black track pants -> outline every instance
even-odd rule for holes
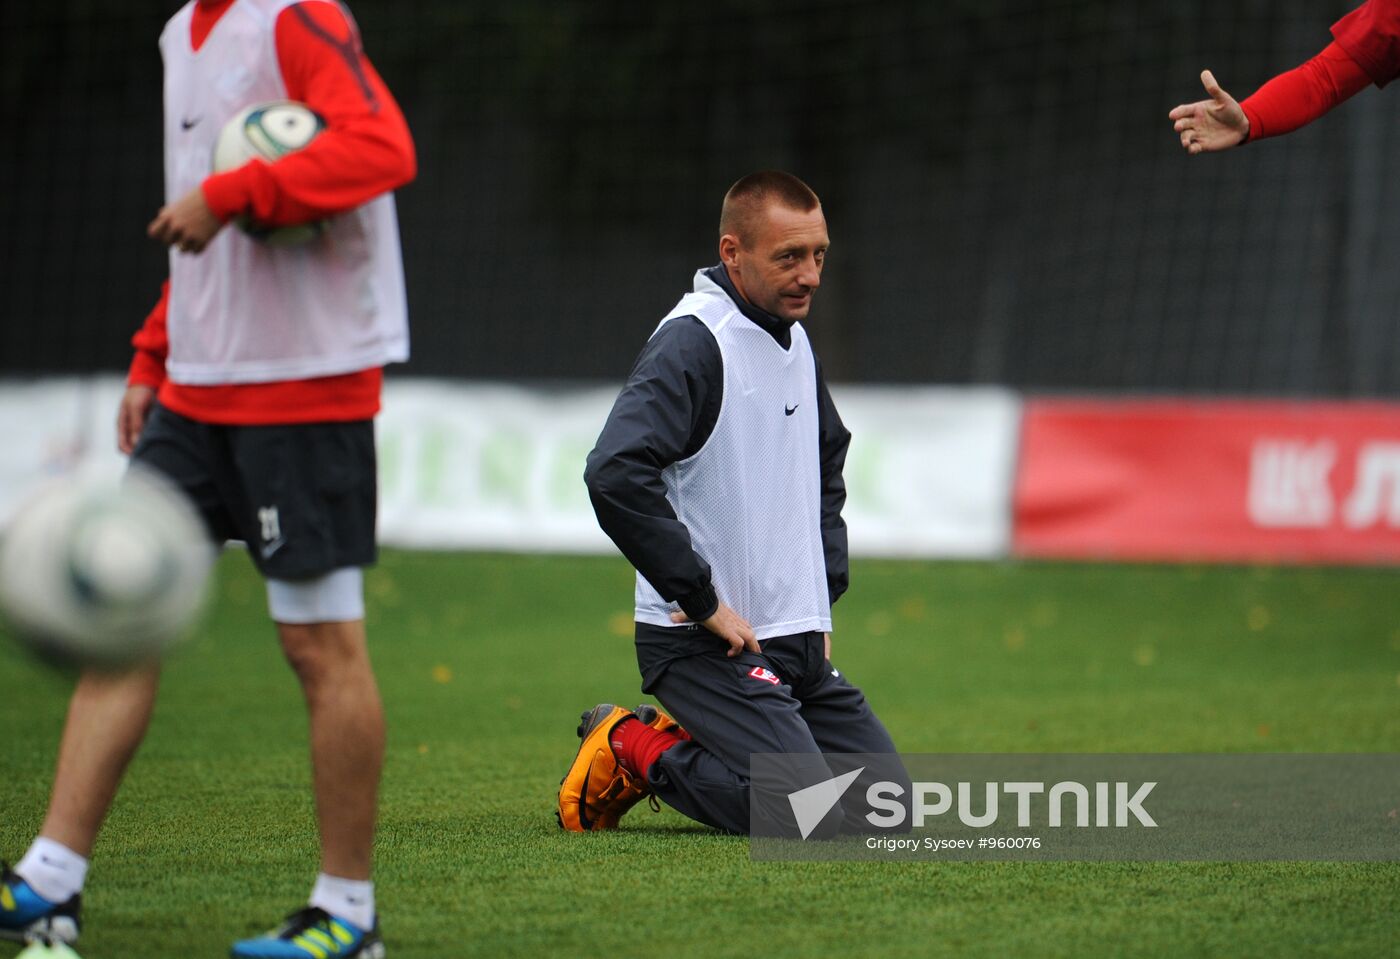
[[[749,833],[751,802],[763,802],[778,820],[792,821],[786,793],[831,776],[819,756],[825,753],[895,754],[895,745],[863,694],[825,658],[823,636],[818,631],[763,640],[761,655],[747,652],[733,659],[726,656],[728,644],[699,627],[673,629],[637,624],[637,650],[644,692],[653,695],[694,738],[668,749],[651,768],[648,781],[660,799],[691,818],[732,833]],[[812,755],[800,777],[776,794],[750,795],[750,757],[757,752]],[[893,755],[888,763],[872,764],[848,795],[863,796],[866,785],[882,778],[902,782],[908,796],[908,776]],[[870,831],[857,809],[848,803],[842,831]]]

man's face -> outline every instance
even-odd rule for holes
[[[736,236],[725,233],[720,242],[721,257],[739,293],[751,304],[789,323],[804,319],[809,311],[813,293],[818,287],[829,241],[821,206],[803,213],[777,203],[770,203],[756,219],[747,245]]]

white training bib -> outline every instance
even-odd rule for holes
[[[169,338],[168,374],[176,384],[203,385],[268,382],[348,373],[408,359],[407,311],[396,212],[391,193],[330,219],[322,235],[301,246],[275,247],[262,244],[232,226],[223,228],[202,254],[170,253]],[[220,18],[198,52],[191,47],[190,26],[195,0],[191,0],[167,23],[159,42],[165,66],[164,110],[166,200],[171,203],[196,187],[210,174],[213,148],[224,123],[251,104],[287,98],[275,47],[276,16],[298,0],[236,0]]]
[[[832,628],[821,527],[819,418],[814,357],[803,327],[793,323],[790,349],[784,350],[771,335],[742,314],[721,288],[701,272],[696,275],[694,292],[684,297],[662,322],[695,315],[713,332],[720,349],[724,371],[721,409],[712,434],[696,454],[663,470],[668,501],[689,531],[695,551],[710,564],[717,596],[751,624],[758,639]],[[636,588],[636,621],[661,626],[674,626],[669,615],[679,607],[665,601],[639,573]]]

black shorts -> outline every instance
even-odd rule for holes
[[[157,404],[151,409],[131,461],[159,471],[185,490],[201,513],[215,541],[244,540],[255,564],[266,577],[295,580],[318,576],[343,567],[374,563],[377,486],[373,420],[264,426],[210,425],[186,418]]]

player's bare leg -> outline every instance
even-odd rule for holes
[[[292,912],[279,926],[260,936],[235,942],[229,954],[237,959],[312,958],[334,953],[363,959],[383,959],[385,952],[374,907],[373,885],[370,875],[377,795],[385,738],[382,706],[368,655],[363,619],[304,624],[277,623],[283,651],[301,682],[309,713],[314,792],[322,850],[322,867],[306,907]]]
[[[79,936],[81,896],[93,844],[130,761],[143,738],[151,715],[159,679],[159,667],[153,664],[119,674],[89,673],[80,677],[71,700],[60,747],[49,808],[39,835],[14,870],[0,869],[0,939],[40,939],[71,944]]]
[[[159,679],[159,666],[151,665],[120,674],[86,673],[79,679],[71,700],[60,746],[50,805],[40,834],[88,858],[99,830],[128,765],[144,737],[154,705]]]
[[[382,705],[368,654],[363,620],[300,625],[277,624],[283,650],[301,682],[309,711],[314,793],[322,845],[322,872],[354,881],[370,879],[378,786],[384,751],[385,731]]]

